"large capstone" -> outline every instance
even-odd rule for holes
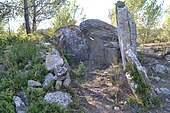
[[[117,64],[120,57],[118,40],[117,32],[117,28],[113,27],[113,26],[106,23],[102,21],[95,19],[90,19],[81,23],[80,26],[72,26],[61,28],[56,31],[56,34],[61,34],[59,38],[59,42],[58,45],[60,50],[65,52],[65,53],[71,61],[75,62],[86,61],[94,62],[96,64],[104,64],[108,65],[113,64]]]
[[[93,38],[98,38],[105,41],[112,42],[118,42],[118,39],[117,28],[109,24],[107,24],[107,23],[97,19],[91,19],[87,20],[81,23],[80,26],[81,31],[83,31],[83,33],[87,36],[89,36]]]

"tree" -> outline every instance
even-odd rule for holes
[[[85,16],[86,15],[82,15],[83,9],[79,7],[76,3],[76,0],[75,0],[71,2],[69,1],[67,1],[65,5],[59,10],[57,11],[57,15],[55,15],[55,19],[52,23],[53,27],[55,30],[61,27],[63,27],[71,25],[75,25],[75,23],[76,23],[80,20],[84,20]]]
[[[152,36],[152,30],[157,29],[158,25],[158,23],[160,20],[160,18],[162,14],[162,4],[159,5],[157,2],[157,0],[150,0],[152,1],[148,1],[144,7],[143,9],[144,9],[141,15],[137,16],[139,17],[138,22],[138,34],[140,38],[144,41],[150,40],[150,38],[153,42],[155,40],[153,39],[157,37],[153,37]]]
[[[20,16],[25,18],[25,22],[27,31],[29,34],[31,31],[29,27],[31,24],[32,26],[32,32],[35,32],[37,28],[37,25],[41,22],[47,19],[50,19],[54,17],[55,14],[56,16],[57,10],[59,10],[61,6],[65,3],[66,0],[18,0],[12,1],[14,0],[8,0],[12,4],[9,4],[5,2],[0,2],[0,5],[3,5],[13,11],[14,17]]]
[[[32,32],[35,32],[37,29],[37,25],[41,22],[47,19],[50,19],[54,17],[55,14],[56,16],[57,12],[65,2],[67,0],[27,0],[29,1],[28,5],[29,4],[28,8],[29,7],[30,14],[29,17],[31,21],[30,22],[32,26]]]
[[[162,25],[163,31],[161,35],[162,40],[166,42],[169,41],[170,41],[170,36],[169,38],[170,34],[170,5],[169,8],[165,10],[165,15],[166,17],[164,22],[163,23],[163,27]]]
[[[125,0],[125,2],[124,2],[126,6],[127,6],[129,11],[130,11],[133,16],[135,20],[136,22],[138,18],[137,18],[140,11],[141,13],[142,9],[144,6],[147,0]],[[109,12],[109,17],[111,20],[112,25],[117,26],[116,21],[116,8],[114,5],[113,7]]]
[[[6,4],[11,4],[7,1],[4,1],[4,3],[0,2],[0,32],[3,31],[4,27],[6,23],[7,21],[8,23],[8,19],[10,18],[7,18],[11,15],[10,14],[12,11],[10,8],[5,5]]]
[[[157,0],[125,0],[125,3],[129,10],[132,14],[136,23],[137,27],[138,39],[143,40],[141,41],[146,41],[150,39],[154,40],[153,37],[152,38],[154,32],[151,32],[155,30],[157,26],[159,21],[162,14],[162,3],[160,4],[157,3]],[[112,24],[115,25],[116,23],[116,17],[115,6],[110,13],[111,21],[112,19]]]
[[[25,20],[26,32],[28,34],[32,32],[30,30],[29,17],[28,4],[27,0],[24,0],[24,16]]]

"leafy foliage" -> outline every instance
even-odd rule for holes
[[[55,19],[52,23],[55,29],[57,29],[61,27],[70,26],[68,25],[73,25],[78,21],[80,20],[78,19],[82,20],[86,17],[85,16],[81,17],[82,11],[82,9],[76,4],[76,0],[75,0],[72,2],[67,1],[65,5],[59,10],[58,11],[57,16],[56,14]]]
[[[146,110],[147,110],[155,106],[160,106],[161,104],[159,97],[152,97],[152,95],[150,93],[151,90],[150,85],[147,84],[142,82],[142,79],[141,74],[140,76],[136,68],[131,64],[130,64],[126,70],[126,72],[130,72],[132,76],[132,80],[137,84],[137,89],[136,87],[135,92],[138,96],[139,94],[139,98],[133,97],[133,96],[128,100],[128,104],[132,106],[133,107],[137,106],[141,107],[139,109],[139,111],[146,112]]]
[[[84,76],[84,72],[85,66],[83,62],[80,62],[80,63],[77,67],[76,69],[70,69],[70,71],[73,77],[75,78],[79,78]]]
[[[55,87],[55,81],[51,81],[50,85],[46,87],[42,88],[27,88],[27,84],[28,80],[34,80],[38,81],[42,83],[44,80],[45,74],[46,76],[48,72],[43,64],[44,60],[40,57],[39,51],[43,49],[47,49],[48,50],[49,48],[42,46],[37,46],[35,42],[30,39],[30,36],[22,36],[22,38],[20,38],[16,36],[11,36],[5,37],[4,35],[4,38],[0,38],[1,48],[2,46],[2,52],[0,58],[0,64],[4,65],[6,70],[1,72],[0,73],[0,112],[3,113],[13,113],[15,112],[15,108],[13,100],[13,96],[18,94],[18,92],[23,91],[25,92],[26,98],[27,96],[26,101],[28,106],[25,110],[26,112],[31,113],[63,113],[78,112],[82,113],[82,110],[78,108],[78,99],[76,94],[73,89],[69,88],[63,88],[62,91],[67,92],[69,92],[72,96],[74,101],[68,109],[63,108],[58,105],[55,103],[50,104],[44,101],[43,98],[46,92],[53,91],[55,90],[54,85]],[[33,38],[35,37],[37,36],[33,36]]]
[[[167,37],[164,36],[162,32],[164,30],[166,30],[160,27],[161,19],[162,15],[164,14],[162,6],[163,6],[163,2],[159,3],[158,2],[157,0],[139,0],[141,1],[135,0],[125,0],[125,3],[128,9],[132,14],[136,23],[137,26],[138,40],[141,43],[147,43],[165,41],[167,40]],[[110,10],[110,15],[109,15],[112,22],[112,25],[116,25],[116,16],[115,5],[111,11]]]

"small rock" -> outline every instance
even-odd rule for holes
[[[24,102],[26,100],[26,96],[24,91],[20,91],[19,93],[18,91],[18,95]]]
[[[149,47],[146,48],[145,47],[143,51],[148,54],[154,54],[155,52],[153,48]]]
[[[166,46],[165,53],[170,53],[170,46],[168,46],[167,48]]]
[[[163,79],[161,79],[161,82],[167,83],[167,81]]]
[[[16,108],[16,112],[19,113],[25,113],[24,108],[26,108],[26,107],[25,103],[21,100],[21,98],[17,96],[13,96],[13,98]]]
[[[28,87],[40,87],[41,85],[41,83],[33,80],[28,80]]]
[[[161,94],[161,93],[166,95],[170,95],[170,90],[167,88],[157,88],[154,90],[158,93],[156,94]]]
[[[160,88],[160,90],[163,94],[170,95],[170,90],[167,88]]]
[[[51,53],[50,51],[46,57],[46,62],[45,63],[47,70],[51,70],[54,69],[55,65],[56,66],[58,67],[63,65],[64,63],[63,59],[61,58],[59,52],[57,50],[53,49]]]
[[[159,82],[161,80],[160,77],[156,76],[157,77],[151,77],[157,82]]]
[[[156,88],[155,91],[157,94],[160,94],[161,92],[159,88]]]
[[[137,89],[138,85],[133,82],[132,81],[131,86],[135,89]]]
[[[0,64],[0,72],[5,71],[5,66],[2,64]]]
[[[59,77],[55,76],[55,80],[63,81],[66,77],[67,76],[61,76]]]
[[[166,55],[165,58],[167,61],[170,61],[170,55]]]
[[[55,79],[52,73],[48,73],[45,77],[45,79],[43,83],[43,87],[46,86],[48,86],[52,80],[56,80]]]
[[[58,90],[59,90],[62,84],[62,81],[58,80],[57,80],[55,85],[55,89]]]
[[[165,98],[166,102],[170,103],[170,101],[167,97],[166,100]]]
[[[65,108],[69,106],[68,105],[74,100],[70,99],[72,98],[70,94],[68,93],[64,93],[60,91],[58,91],[51,93],[47,93],[44,98],[44,100],[50,103],[57,102],[58,104],[59,105]]]
[[[55,67],[54,70],[55,76],[59,77],[64,75],[67,71],[67,68],[63,67]]]
[[[46,46],[47,47],[53,45],[50,43],[43,43],[40,45]]]
[[[120,109],[120,107],[115,106],[114,109],[115,111],[119,111]]]
[[[167,71],[167,67],[163,65],[159,64],[158,64],[154,67],[154,71],[157,73],[165,74]]]
[[[70,85],[71,81],[71,79],[68,73],[67,72],[66,78],[63,83],[64,86],[67,87]]]

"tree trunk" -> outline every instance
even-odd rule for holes
[[[27,34],[31,33],[30,28],[29,20],[29,16],[28,5],[27,0],[24,0],[24,16],[25,20],[26,32]]]
[[[36,30],[36,7],[35,0],[32,1],[33,9],[33,18],[32,23],[33,21],[32,30],[33,34]]]
[[[10,21],[8,17],[8,32],[11,37],[11,29],[9,21]]]

